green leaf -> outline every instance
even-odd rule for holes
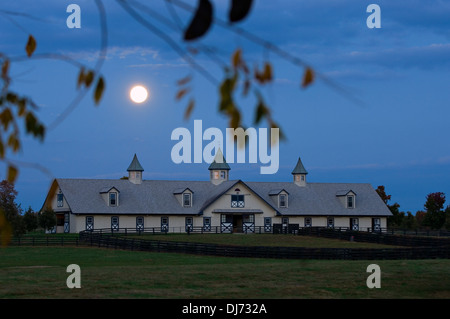
[[[232,0],[231,4],[231,8],[229,12],[229,21],[232,22],[237,22],[245,18],[248,14],[251,8],[252,2],[252,0]]]
[[[94,93],[94,100],[96,105],[98,105],[101,99],[104,92],[105,87],[105,83],[104,82],[103,77],[99,77],[99,79],[98,79]]]
[[[213,15],[213,9],[212,5],[209,0],[200,0],[197,8],[193,18],[189,25],[184,34],[184,40],[191,41],[189,40],[194,40],[204,35],[209,29],[212,23]]]
[[[29,58],[32,55],[36,48],[37,44],[35,38],[30,34],[28,38],[28,40],[25,49],[28,56]]]

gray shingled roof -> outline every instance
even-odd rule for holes
[[[225,181],[218,185],[214,185],[209,181],[179,181],[145,180],[140,184],[134,184],[127,180],[89,179],[55,179],[61,189],[73,213],[78,214],[158,214],[197,215],[238,182],[242,182],[282,215],[306,215],[311,216],[320,215],[351,216],[391,216],[390,211],[375,191],[370,184],[324,183],[308,183],[305,187],[300,187],[291,182],[257,182]],[[118,207],[109,207],[102,198],[101,192],[113,187],[120,191]],[[354,209],[346,209],[336,194],[343,190],[351,190],[357,194]],[[174,195],[182,189],[188,189],[193,192],[192,207],[182,207]],[[277,208],[277,196],[273,196],[273,190],[282,190],[288,191],[288,208]]]

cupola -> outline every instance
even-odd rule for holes
[[[228,181],[229,177],[229,172],[230,168],[228,164],[226,162],[222,152],[219,148],[212,163],[210,165],[208,169],[210,170],[210,180],[213,184],[217,185],[223,182],[224,181]]]
[[[308,173],[304,167],[300,158],[299,156],[298,161],[294,169],[291,174],[293,175],[295,184],[302,187],[306,186],[306,176]]]
[[[142,173],[144,170],[137,158],[136,154],[135,154],[133,159],[127,170],[129,173],[129,177],[128,179],[131,183],[136,184],[141,184],[142,182]]]

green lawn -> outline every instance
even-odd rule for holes
[[[374,298],[450,298],[450,260],[347,261],[313,260],[282,260],[199,256],[180,254],[139,252],[82,247],[0,247],[0,298],[198,298]],[[69,289],[66,285],[67,278],[66,267],[73,262],[81,267],[81,289]],[[370,289],[366,287],[367,266],[374,263],[381,267],[381,289]]]

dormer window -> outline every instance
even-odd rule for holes
[[[191,198],[192,198],[190,193],[183,193],[183,206],[186,207],[191,207]]]
[[[356,207],[356,194],[354,191],[350,190],[341,190],[336,193],[336,195],[340,200],[343,206],[349,209],[352,209]]]
[[[355,204],[354,206],[355,203],[354,202],[354,195],[347,195],[347,208],[354,208]]]
[[[111,192],[109,195],[109,206],[117,206],[117,193],[115,192]]]
[[[287,195],[285,194],[280,194],[279,197],[279,207],[282,208],[286,208],[288,204],[287,203]]]

